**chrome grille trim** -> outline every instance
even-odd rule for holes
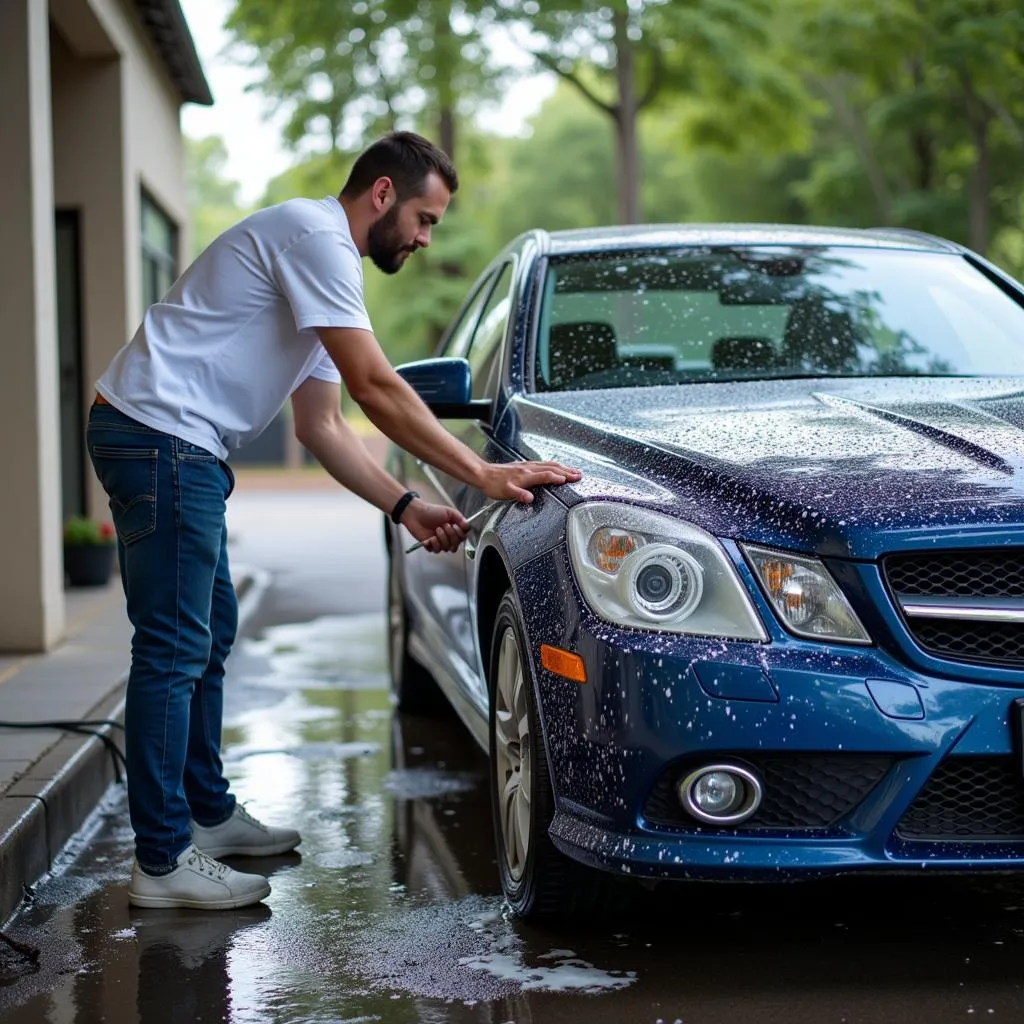
[[[908,599],[901,596],[898,600],[904,614],[913,618],[928,618],[957,619],[984,622],[1015,622],[1024,623],[1024,601],[994,600],[982,598],[971,599],[957,598],[920,598]]]

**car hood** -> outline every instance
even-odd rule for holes
[[[643,503],[682,515],[718,535],[838,555],[872,558],[885,551],[929,544],[957,535],[967,544],[1024,543],[1024,383],[1021,379],[905,378],[823,379],[819,378],[557,393],[517,398],[507,413],[514,446],[527,458],[553,458],[582,467],[585,479],[562,492],[569,503],[601,497]]]

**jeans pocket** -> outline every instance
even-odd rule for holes
[[[220,461],[216,455],[205,449],[179,438],[175,438],[175,449],[180,460],[191,462],[198,462],[217,463]]]
[[[129,446],[89,445],[89,454],[98,477],[110,500],[110,508],[119,539],[126,546],[152,532],[156,529],[156,504],[158,449]]]

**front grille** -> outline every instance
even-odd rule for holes
[[[936,653],[963,660],[993,662],[1011,665],[1024,665],[1024,624],[921,619],[913,622],[912,631],[921,646]]]
[[[734,831],[774,829],[827,829],[857,806],[883,777],[893,762],[893,758],[885,755],[813,753],[797,755],[743,756],[742,761],[760,775],[764,790],[763,802],[756,813]],[[700,830],[711,828],[696,821],[684,811],[676,791],[677,782],[685,776],[692,766],[674,766],[663,773],[649,795],[643,813],[649,824]],[[727,762],[728,756],[718,755]]]
[[[916,553],[904,555],[889,555],[884,562],[886,576],[892,591],[901,596],[1024,597],[1024,551],[1017,548],[997,551]]]
[[[1024,552],[1020,549],[921,553],[888,556],[883,563],[884,576],[898,601],[920,597],[977,598],[1024,598]],[[916,641],[927,653],[957,660],[1024,668],[1024,624],[915,617],[907,618],[907,628]]]
[[[1024,839],[1024,777],[1015,761],[1008,757],[952,757],[942,763],[899,822],[896,832],[904,838],[919,840],[947,840]]]

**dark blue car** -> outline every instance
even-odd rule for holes
[[[507,901],[522,916],[544,916],[572,906],[605,871],[654,879],[775,879],[858,871],[1018,869],[1024,862],[1024,771],[1020,736],[1024,693],[1024,291],[1016,281],[958,244],[911,232],[834,230],[759,226],[665,227],[525,234],[500,254],[477,283],[433,359],[400,368],[454,434],[489,460],[554,459],[584,470],[581,482],[537,494],[532,506],[500,504],[400,452],[392,451],[391,470],[425,498],[482,514],[456,554],[407,553],[411,535],[387,524],[392,681],[400,708],[423,712],[442,694],[489,755],[498,861]]]

